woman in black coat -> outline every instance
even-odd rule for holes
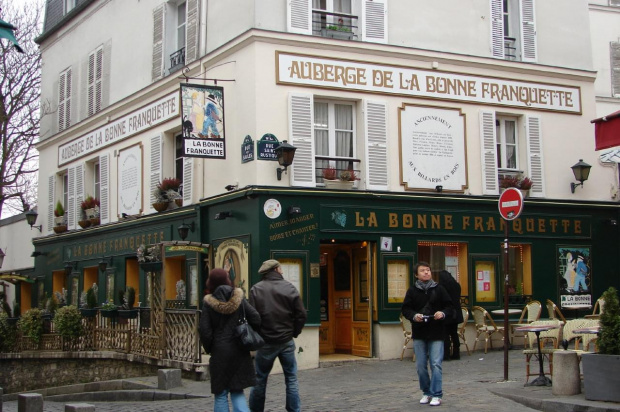
[[[461,289],[460,285],[447,270],[442,270],[439,274],[439,284],[445,288],[451,298],[454,311],[452,316],[448,316],[444,322],[445,331],[444,340],[444,360],[449,360],[449,358],[457,360],[460,359],[460,342],[458,334],[458,324],[463,322],[463,318],[460,301]]]
[[[206,285],[209,292],[204,299],[199,329],[201,341],[206,353],[211,355],[209,363],[211,386],[211,391],[214,395],[214,412],[229,411],[228,400],[228,392],[230,395],[234,412],[249,412],[243,389],[256,384],[254,365],[249,351],[242,348],[238,338],[234,336],[234,331],[244,311],[247,321],[255,330],[259,330],[261,321],[258,313],[244,298],[244,291],[239,288],[233,288],[227,272],[223,269],[213,269],[210,273]]]

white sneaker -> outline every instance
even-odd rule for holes
[[[427,395],[425,395],[420,399],[419,403],[422,404],[427,404],[431,401],[431,397]]]
[[[437,406],[441,405],[441,398],[437,397],[432,397],[431,402],[430,400],[430,405],[433,406]]]

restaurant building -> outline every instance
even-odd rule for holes
[[[69,2],[48,1],[44,33],[38,39],[43,55],[42,95],[57,111],[41,120],[39,207],[40,237],[35,239],[35,286],[48,295],[65,287],[73,304],[92,283],[98,283],[100,300],[114,300],[116,290],[134,285],[142,306],[149,306],[149,272],[139,265],[135,250],[159,242],[181,240],[180,225],[186,240],[209,245],[208,254],[180,248],[167,253],[163,263],[168,300],[184,300],[185,307],[199,307],[209,268],[225,267],[234,283],[247,291],[258,279],[260,262],[274,257],[282,262],[285,275],[299,290],[308,312],[308,324],[298,339],[300,368],[315,367],[321,355],[336,352],[385,359],[399,357],[403,338],[398,318],[404,294],[414,281],[412,266],[420,260],[429,261],[435,273],[446,268],[461,284],[463,305],[498,308],[507,289],[514,307],[522,307],[526,299],[552,300],[566,308],[597,299],[609,285],[619,286],[617,170],[598,160],[590,120],[596,117],[592,60],[587,8],[557,0],[455,2],[450,8],[430,2],[351,0],[268,2],[259,1],[217,2],[204,0],[123,2],[78,0],[67,9]],[[521,217],[506,223],[498,213],[498,197],[505,181],[527,178],[534,184],[526,192]],[[179,204],[156,212],[154,192],[158,183],[171,176],[181,181]],[[101,202],[94,226],[83,229],[81,203],[90,194]],[[296,149],[291,165],[278,165],[276,149],[285,142]],[[581,160],[589,166],[587,179],[576,181],[570,168]],[[508,224],[508,288],[504,288],[504,225]],[[58,201],[66,211],[59,234],[53,217]],[[579,262],[587,267],[583,284],[575,274]],[[348,172],[347,182],[328,181],[343,172]]]

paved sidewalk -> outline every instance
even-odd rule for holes
[[[550,388],[523,387],[525,367],[521,349],[510,350],[509,381],[503,382],[503,352],[499,350],[462,356],[461,360],[445,362],[443,367],[444,385],[444,400],[438,411],[522,412],[540,410],[555,412],[587,412],[620,411],[620,404],[586,401],[583,394],[567,397],[554,397]],[[299,376],[303,411],[343,412],[348,411],[371,412],[399,412],[432,408],[418,403],[420,394],[414,366],[410,359],[382,361],[374,360],[336,363],[329,367],[300,371]],[[115,386],[142,387],[142,389],[83,394],[79,401],[95,404],[97,412],[150,412],[163,411],[201,412],[213,410],[213,398],[210,392],[209,382],[183,381],[183,386],[166,391],[157,391],[157,376],[123,380]],[[269,377],[266,411],[279,412],[284,410],[285,385],[282,374]],[[64,404],[78,401],[77,399],[52,401],[53,397],[46,397],[44,408],[46,412],[64,411]],[[17,401],[6,401],[6,394],[3,412],[17,412]],[[184,398],[175,400],[152,400],[152,399]],[[186,395],[199,398],[185,399]]]

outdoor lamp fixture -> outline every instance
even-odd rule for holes
[[[36,221],[38,216],[38,213],[33,209],[32,209],[25,213],[27,223],[30,225],[32,231],[32,228],[37,228],[41,233],[42,231],[42,225],[35,226]]]
[[[74,264],[76,268],[77,266],[77,262],[73,262],[67,261],[65,264],[64,269],[66,277],[67,276],[71,275],[72,272],[74,268]]]
[[[6,255],[2,250],[0,247],[0,268],[2,267],[4,259]]]
[[[289,207],[287,210],[287,214],[290,216],[298,215],[302,214],[302,211],[300,207],[298,206],[289,206]]]
[[[186,224],[183,220],[183,222],[177,229],[179,235],[181,239],[181,240],[185,240],[187,237],[189,233],[189,231],[194,232],[195,228],[195,224],[193,221],[189,224]]]
[[[441,185],[437,185],[435,188],[436,192],[441,193],[443,189],[443,186]]]
[[[280,166],[283,166],[283,168],[277,168],[277,179],[281,181],[282,172],[286,172],[288,166],[290,166],[293,162],[294,155],[297,148],[287,143],[284,139],[282,142],[274,151],[277,157],[278,162]]]
[[[571,167],[575,178],[580,183],[575,183],[571,182],[571,193],[575,193],[575,189],[578,185],[583,187],[583,182],[587,180],[589,176],[591,165],[584,162],[581,158],[578,163],[577,163]]]
[[[225,211],[223,212],[219,212],[215,214],[214,220],[225,220],[226,218],[233,217],[233,212],[231,211]]]
[[[112,258],[103,256],[99,262],[98,263],[98,267],[101,272],[104,273],[106,272],[108,264],[110,263],[111,265]]]

